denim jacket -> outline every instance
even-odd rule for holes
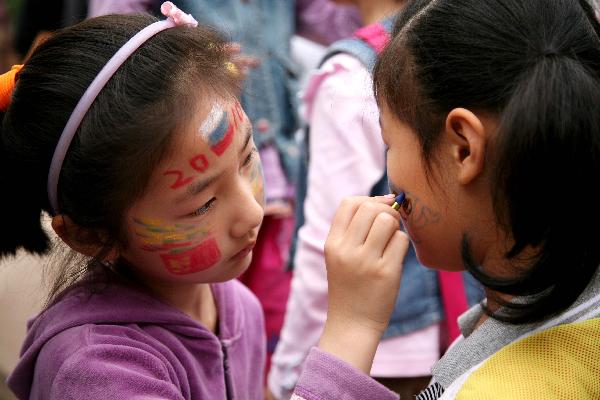
[[[190,13],[202,24],[214,27],[232,41],[240,43],[244,54],[257,57],[261,63],[257,68],[249,70],[241,100],[242,105],[253,125],[255,143],[259,149],[269,144],[274,144],[278,150],[287,177],[291,180],[297,176],[297,162],[299,155],[294,137],[298,126],[297,107],[297,73],[296,68],[290,57],[290,40],[295,30],[295,2],[290,0],[254,0],[250,1],[194,0],[180,0],[175,2],[182,9]]]
[[[409,333],[427,327],[444,319],[444,313],[440,293],[437,271],[422,266],[418,261],[412,244],[403,262],[403,275],[399,293],[391,320],[383,336],[384,339]],[[366,41],[355,37],[338,41],[331,45],[323,59],[321,65],[332,56],[339,53],[351,54],[363,63],[372,72],[377,55],[373,47]],[[302,225],[304,220],[303,209],[303,203],[306,196],[306,186],[308,174],[308,137],[308,132],[301,144],[300,171],[297,188],[298,206],[296,210],[298,228]],[[469,305],[473,305],[482,299],[483,293],[480,286],[470,274],[464,272],[463,277]],[[389,193],[386,173],[382,171],[382,178],[371,190],[370,196],[383,195]],[[382,26],[389,34],[393,24],[393,17],[380,22]]]

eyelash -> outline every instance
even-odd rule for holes
[[[201,207],[189,215],[193,217],[201,216],[207,213],[212,208],[214,203],[217,200],[214,197],[211,199]]]
[[[206,203],[201,207],[188,216],[195,217],[204,215],[208,213],[213,206],[215,201],[216,201],[216,198],[212,198]],[[254,157],[257,152],[256,148],[253,148],[242,164],[242,168],[248,166],[254,158]]]
[[[253,160],[256,153],[257,153],[257,149],[254,147],[244,161],[242,165],[242,168],[248,166],[252,160]]]

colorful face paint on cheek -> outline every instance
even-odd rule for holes
[[[252,171],[250,175],[250,181],[254,197],[262,204],[264,205],[266,201],[264,191],[264,176],[262,167],[262,163],[258,159],[254,164]]]
[[[189,250],[194,247],[195,243],[210,234],[207,229],[201,226],[191,225],[168,225],[160,220],[134,218],[135,227],[134,232],[142,243],[142,250],[154,252],[165,252],[176,253]]]
[[[199,272],[208,269],[218,263],[221,258],[221,253],[215,238],[209,238],[190,250],[175,254],[159,254],[169,272],[175,275],[184,275]]]

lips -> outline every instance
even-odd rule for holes
[[[232,261],[239,261],[245,258],[253,249],[256,243],[252,243],[241,250],[232,257],[231,258]]]

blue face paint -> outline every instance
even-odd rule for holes
[[[210,147],[217,146],[221,142],[222,142],[226,135],[228,131],[229,127],[229,117],[227,112],[223,112],[222,117],[217,125],[214,129],[208,136],[207,140]]]

